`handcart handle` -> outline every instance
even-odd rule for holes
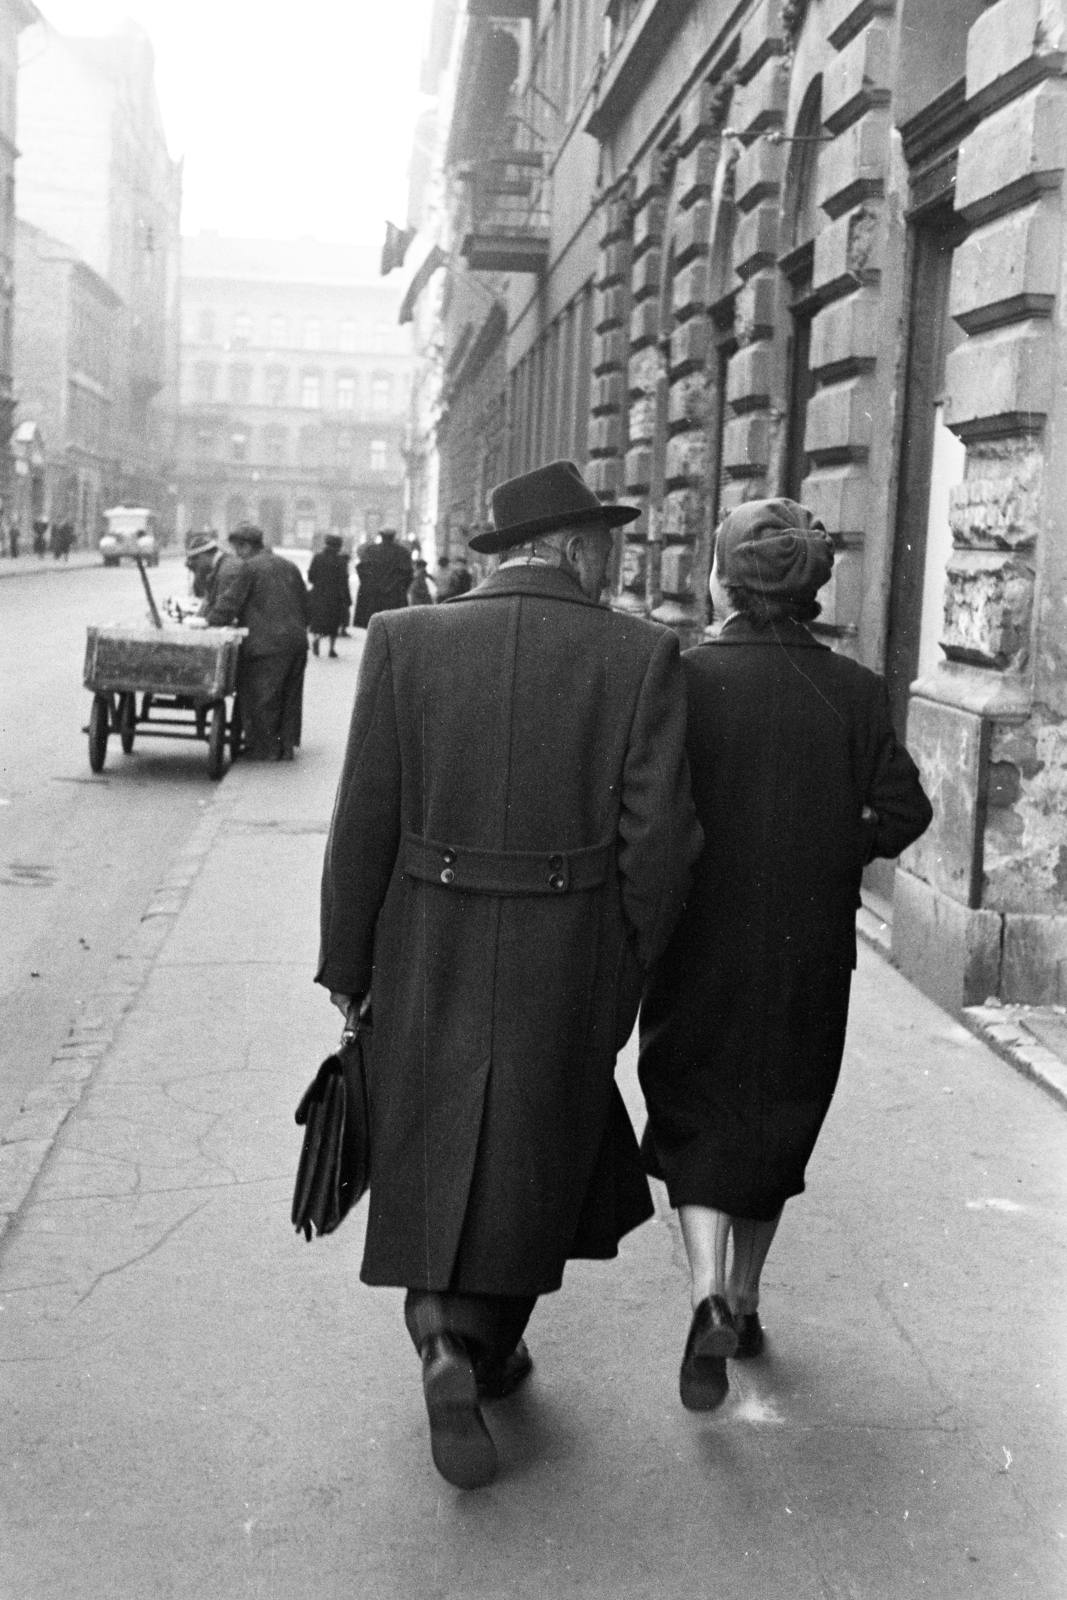
[[[156,628],[162,629],[163,623],[154,598],[142,557],[138,555],[135,560],[147,598],[152,619]]]

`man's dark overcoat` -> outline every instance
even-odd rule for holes
[[[321,635],[334,635],[347,626],[351,611],[351,598],[347,558],[338,550],[327,547],[312,556],[308,571],[310,590],[308,625],[310,632]]]
[[[282,654],[307,648],[308,593],[302,575],[294,563],[269,551],[262,550],[247,559],[227,559],[220,566],[217,592],[206,617],[209,626],[241,625],[249,630],[241,648],[246,658]]]
[[[205,615],[209,626],[241,625],[249,630],[240,647],[237,676],[237,693],[247,754],[259,758],[274,757],[300,744],[303,683],[307,651],[308,596],[303,577],[294,563],[265,550],[245,559],[227,557],[219,567],[217,589]]]
[[[407,591],[414,575],[413,559],[409,550],[392,539],[384,539],[369,546],[360,552],[356,567],[359,584],[353,626],[367,628],[373,615],[383,610],[404,608],[407,604]]]
[[[363,1279],[371,1284],[532,1296],[558,1288],[568,1257],[612,1257],[622,1234],[652,1213],[635,1139],[613,1078],[615,1056],[634,1024],[645,971],[663,947],[678,916],[700,844],[684,757],[684,692],[676,637],[651,623],[619,616],[589,601],[565,573],[537,565],[502,569],[462,600],[375,617],[368,634],[325,862],[319,982],[340,993],[373,992],[375,1031],[371,1077],[372,1176]]]
[[[768,1220],[804,1185],[804,1170],[836,1086],[844,1046],[862,868],[874,856],[894,857],[925,830],[932,816],[915,765],[893,734],[885,682],[878,675],[825,647],[795,622],[760,630],[741,617],[728,622],[719,638],[684,653],[688,708],[687,743],[695,802],[706,840],[686,909],[647,989],[641,1013],[640,1079],[649,1109],[650,1171],[662,1167],[672,1204],[700,1204],[737,1216]]]

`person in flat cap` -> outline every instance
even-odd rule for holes
[[[300,742],[303,684],[308,647],[308,598],[304,579],[295,564],[265,549],[262,531],[253,524],[241,524],[228,536],[237,558],[224,566],[218,588],[205,614],[208,626],[242,626],[249,630],[240,648],[237,676],[237,700],[244,741],[243,756],[255,760],[292,760]]]
[[[336,638],[347,625],[351,611],[351,594],[349,582],[348,560],[343,552],[343,540],[341,534],[327,533],[324,539],[323,548],[312,557],[308,571],[310,593],[308,626],[312,637],[312,653],[317,657],[321,638],[328,638],[330,659],[337,659]]]
[[[185,566],[192,575],[193,594],[201,601],[200,614],[205,617],[217,597],[224,569],[228,563],[234,563],[237,557],[222,551],[214,532],[189,533],[186,539]]]
[[[681,911],[700,844],[684,754],[685,707],[677,637],[653,623],[615,613],[600,604],[617,526],[640,514],[632,507],[601,504],[573,464],[561,460],[502,484],[491,495],[493,527],[470,540],[474,549],[501,555],[500,566],[479,587],[441,604],[381,612],[370,622],[324,866],[318,979],[342,1011],[371,992],[374,1014],[371,1186],[362,1278],[367,1284],[405,1288],[405,1322],[421,1360],[433,1460],[448,1482],[471,1489],[492,1479],[497,1455],[481,1406],[512,1391],[531,1371],[523,1333],[537,1298],[559,1289],[568,1258],[613,1258],[621,1237],[653,1213],[636,1139],[614,1079],[615,1058],[633,1028],[643,982]]]
[[[835,549],[822,524],[803,505],[782,499],[745,503],[725,517],[717,532],[710,590],[720,632],[682,657],[688,695],[688,750],[696,807],[707,842],[683,916],[646,989],[641,1015],[639,1072],[650,1119],[641,1145],[649,1172],[666,1180],[670,1202],[679,1212],[691,1275],[692,1318],[680,1372],[681,1400],[691,1410],[713,1410],[728,1393],[727,1359],[759,1356],[764,1336],[758,1311],[761,1272],[786,1201],[805,1189],[805,1170],[838,1081],[856,950],[855,918],[863,867],[875,857],[895,857],[926,830],[932,814],[914,763],[893,730],[885,679],[819,642],[807,626],[821,614],[816,595],[831,577]]]
[[[377,540],[360,550],[356,566],[358,587],[354,626],[365,629],[377,611],[404,608],[407,604],[407,592],[414,575],[414,567],[410,550],[398,542],[396,529],[389,527],[380,530]]]

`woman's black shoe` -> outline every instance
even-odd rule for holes
[[[694,1312],[680,1371],[679,1388],[682,1405],[692,1411],[709,1411],[717,1408],[726,1398],[729,1388],[726,1370],[726,1359],[735,1355],[738,1345],[738,1332],[727,1302],[721,1296],[712,1295],[701,1302]]]
[[[757,1311],[737,1316],[738,1342],[734,1359],[745,1359],[757,1357],[763,1352],[765,1338],[764,1333]]]

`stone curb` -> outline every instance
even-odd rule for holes
[[[1020,1020],[1004,1008],[991,1006],[975,1006],[962,1009],[960,1019],[967,1028],[1005,1061],[1040,1087],[1063,1107],[1067,1109],[1067,1065],[1058,1056],[1031,1033]]]
[[[1062,1106],[1067,1108],[1067,1064],[1032,1034],[1006,1007],[976,1006],[963,1009],[958,1016],[961,1023],[1002,1059],[1045,1091]],[[857,936],[895,967],[891,946],[891,928],[872,909],[865,905],[857,912]]]
[[[56,562],[49,556],[45,558],[27,558],[20,556],[13,562],[8,557],[0,558],[0,580],[43,574],[71,573],[78,571],[93,570],[103,567],[98,551],[81,550],[72,553],[72,558],[66,562]],[[160,551],[161,564],[184,556],[184,551],[171,547]],[[128,566],[128,570],[136,572],[136,568]]]
[[[0,1138],[0,1245],[27,1201],[64,1124],[77,1108],[91,1083],[97,1064],[111,1049],[122,1023],[140,996],[155,962],[224,823],[227,806],[220,794],[198,823],[189,842],[157,886],[131,939],[129,957],[116,960],[114,977],[87,998],[84,1009],[39,1082],[28,1093],[18,1113]]]
[[[892,958],[891,937],[891,927],[871,908],[865,902],[857,912],[856,925],[857,936],[879,953],[892,965],[896,965]]]

